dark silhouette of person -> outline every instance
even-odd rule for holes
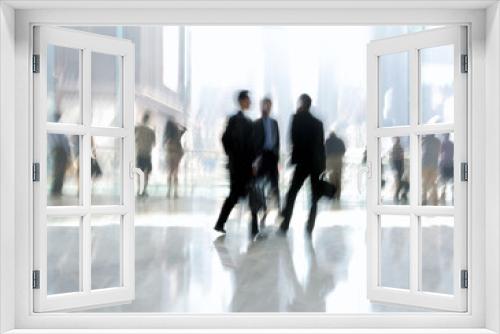
[[[312,102],[311,98],[307,94],[303,94],[299,97],[297,113],[292,117],[290,136],[291,134],[292,154],[291,163],[295,165],[294,174],[288,191],[284,209],[282,213],[283,220],[280,226],[280,231],[285,234],[288,230],[297,194],[307,177],[310,177],[311,191],[311,206],[306,229],[309,234],[313,232],[317,210],[317,203],[321,195],[319,175],[325,170],[325,157],[324,136],[323,123],[310,113],[310,109]]]
[[[334,131],[332,131],[327,139],[325,144],[326,152],[326,164],[329,178],[329,182],[335,186],[337,190],[335,194],[334,199],[339,200],[341,195],[342,174],[343,164],[343,158],[345,154],[346,150],[344,142],[341,138],[338,137]]]
[[[451,184],[453,188],[454,164],[454,143],[450,140],[450,136],[448,133],[443,136],[443,140],[441,144],[440,160],[439,163],[440,177],[443,187],[440,198],[440,202],[445,205],[446,197],[446,188],[448,183],[452,183]],[[451,192],[453,193],[453,189]]]
[[[423,136],[422,141],[422,205],[437,205],[437,187],[438,167],[439,157],[441,150],[441,141],[433,134]]]
[[[269,182],[271,186],[271,190],[279,206],[280,201],[279,184],[279,176],[278,165],[280,153],[279,128],[278,123],[276,120],[270,117],[272,102],[270,98],[264,98],[261,102],[261,118],[255,121],[254,126],[254,135],[256,148],[257,162],[257,177],[262,178],[266,178]]]
[[[50,134],[48,137],[48,145],[53,162],[51,190],[51,195],[57,197],[61,196],[64,183],[65,176],[71,160],[71,150],[69,140],[67,136],[63,134]],[[59,122],[61,115],[60,113],[56,112],[54,116],[54,121]]]
[[[147,196],[147,188],[150,174],[152,170],[152,160],[151,156],[152,150],[156,142],[156,138],[154,130],[150,128],[148,124],[150,119],[150,114],[147,110],[143,115],[141,124],[137,125],[135,128],[135,137],[136,159],[136,166],[141,169],[144,173],[144,189],[141,195],[143,196]]]
[[[399,203],[400,199],[400,191],[401,193],[403,183],[402,180],[404,172],[404,151],[401,142],[400,137],[394,137],[393,141],[393,145],[390,154],[390,161],[393,172],[394,170],[395,184],[394,197],[393,199],[394,203]]]
[[[177,123],[174,118],[169,116],[165,127],[163,139],[163,144],[166,150],[167,157],[168,179],[168,184],[167,197],[170,197],[172,190],[172,183],[174,188],[173,194],[176,199],[178,196],[178,177],[179,165],[184,153],[181,141],[182,137],[186,130],[186,128]]]
[[[228,157],[228,167],[230,179],[230,192],[222,207],[214,229],[219,232],[226,233],[224,226],[233,208],[240,198],[247,196],[250,184],[253,178],[253,163],[255,159],[255,146],[253,136],[253,122],[244,114],[249,108],[251,104],[251,99],[247,90],[243,90],[239,92],[237,99],[240,109],[237,113],[229,118],[227,125],[222,137],[222,142],[225,152]],[[252,210],[251,232],[254,237],[258,233],[257,218],[257,212]]]

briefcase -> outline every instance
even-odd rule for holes
[[[250,184],[249,195],[249,204],[252,211],[256,212],[260,210],[265,209],[266,203],[264,184],[264,180],[260,178],[254,178]]]
[[[337,187],[329,182],[327,177],[328,173],[327,172],[323,172],[320,176],[319,178],[321,195],[330,199],[333,199],[337,191]]]

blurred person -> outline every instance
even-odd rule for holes
[[[151,156],[152,150],[156,142],[156,138],[154,130],[149,127],[150,113],[147,109],[143,115],[141,124],[137,125],[135,128],[135,136],[136,158],[136,166],[142,170],[144,174],[144,189],[142,193],[143,194],[139,194],[140,189],[138,189],[138,195],[147,196],[147,188],[150,174],[152,170],[152,160]]]
[[[48,138],[48,146],[53,165],[52,172],[51,195],[55,197],[60,197],[62,194],[62,190],[64,183],[66,173],[71,163],[71,150],[68,137],[64,134],[51,134]],[[61,112],[56,112],[54,116],[54,121],[58,123],[61,117]]]
[[[422,141],[422,205],[437,205],[437,188],[438,166],[438,162],[441,149],[441,141],[433,134],[423,136]]]
[[[399,203],[400,199],[400,193],[402,189],[403,184],[402,180],[404,172],[404,150],[401,144],[400,137],[393,137],[393,144],[392,148],[390,152],[390,162],[394,175],[395,184],[394,185],[394,195],[393,199],[394,203]]]
[[[177,123],[174,118],[169,116],[165,127],[163,140],[163,144],[166,150],[167,155],[168,181],[167,197],[170,197],[172,192],[172,183],[174,188],[173,193],[176,199],[178,196],[178,175],[179,165],[184,153],[181,141],[182,137],[186,130],[186,128]]]
[[[239,111],[228,119],[227,125],[222,137],[222,142],[224,150],[228,158],[228,167],[230,179],[230,191],[228,196],[225,200],[214,228],[217,232],[226,233],[224,226],[233,208],[240,198],[248,196],[249,187],[253,178],[253,163],[255,159],[255,146],[253,136],[253,122],[244,113],[250,108],[251,102],[248,90],[243,90],[238,93],[237,99],[239,106]],[[251,230],[252,237],[258,234],[257,213],[252,209]]]
[[[91,178],[94,179],[100,178],[102,175],[102,170],[99,163],[97,159],[96,146],[95,147],[94,137],[91,137]]]
[[[327,139],[325,144],[326,152],[326,168],[328,172],[329,182],[336,187],[336,193],[333,199],[340,200],[341,192],[342,174],[343,164],[343,160],[346,150],[344,142],[341,138],[338,137],[334,131],[332,131]]]
[[[310,111],[312,101],[308,94],[302,94],[299,98],[297,111],[292,117],[290,136],[292,147],[292,153],[291,162],[295,167],[293,177],[287,195],[284,209],[282,213],[283,220],[280,226],[280,231],[285,234],[288,230],[293,211],[295,200],[298,192],[301,188],[306,178],[310,177],[311,191],[311,206],[306,229],[309,234],[313,232],[317,210],[317,202],[321,196],[320,181],[319,179],[320,175],[325,169],[326,160],[325,155],[323,123],[312,115]]]
[[[448,133],[444,135],[443,140],[441,144],[441,148],[439,161],[439,165],[440,177],[443,187],[440,197],[441,204],[445,204],[446,198],[446,188],[449,182],[453,188],[454,168],[454,143],[450,140],[450,136]]]
[[[257,162],[257,177],[267,179],[271,186],[271,190],[279,206],[280,201],[279,184],[279,176],[278,165],[280,152],[279,129],[278,122],[274,119],[270,117],[272,106],[272,100],[266,97],[261,102],[261,118],[260,118],[254,122],[254,136],[256,148]]]

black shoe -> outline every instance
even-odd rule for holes
[[[314,227],[315,226],[311,226],[309,224],[306,228],[306,233],[309,235],[311,235],[313,231]]]
[[[278,230],[280,234],[281,233],[282,234],[286,234],[288,230],[288,227],[287,227],[282,224],[281,224]]]
[[[214,228],[214,230],[218,232],[226,234],[224,233],[226,233],[225,229],[221,226],[215,225]]]

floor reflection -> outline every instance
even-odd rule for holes
[[[277,235],[275,223],[276,212],[272,211],[269,215],[265,226],[256,240],[250,240],[248,226],[249,217],[242,204],[235,209],[227,225],[227,235],[221,236],[211,230],[221,200],[204,198],[169,200],[162,198],[148,198],[148,204],[138,202],[136,221],[136,299],[131,303],[90,310],[94,312],[165,312],[188,313],[263,312],[319,312],[342,313],[396,312],[427,311],[423,309],[395,305],[371,303],[366,297],[366,245],[365,240],[366,212],[358,208],[340,209],[323,202],[312,239],[304,235],[304,225],[307,215],[307,203],[299,201],[292,222],[292,227],[287,236]],[[100,240],[97,244],[103,248],[95,251],[94,256],[106,257],[105,240]],[[107,274],[105,268],[92,274],[96,276]],[[392,252],[390,256],[397,257],[397,252]]]

